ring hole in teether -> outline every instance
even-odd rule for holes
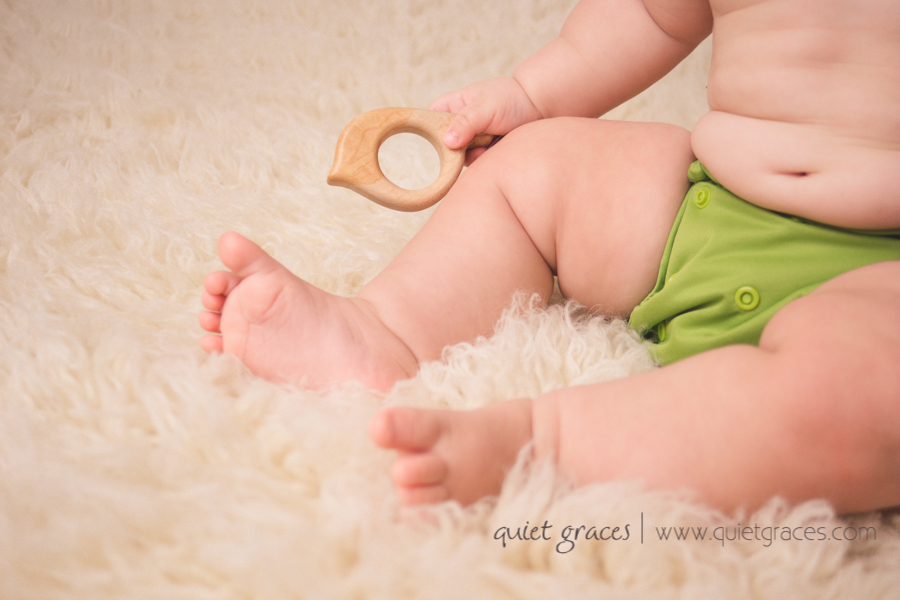
[[[440,172],[440,159],[438,153],[430,142],[417,134],[409,133],[399,133],[389,137],[383,142],[378,151],[378,160],[381,169],[386,178],[399,187],[409,190],[418,190],[426,187],[436,180]]]

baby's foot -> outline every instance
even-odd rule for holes
[[[254,243],[235,233],[226,233],[219,240],[218,249],[221,260],[230,270],[210,273],[204,281],[203,305],[207,310],[200,313],[199,322],[205,330],[219,335],[206,335],[200,341],[207,352],[227,352],[240,358],[254,373],[272,380],[289,382],[315,388],[347,380],[359,380],[371,387],[383,390],[389,389],[396,380],[411,377],[417,371],[417,361],[409,349],[378,318],[374,307],[365,301],[331,295],[296,277]]]
[[[471,411],[433,410],[402,407],[388,409],[375,415],[370,424],[370,436],[379,446],[400,451],[391,473],[401,503],[408,505],[439,502],[450,499],[469,504],[482,497],[499,493],[506,473],[516,462],[520,449],[532,439],[531,400],[513,400]]]

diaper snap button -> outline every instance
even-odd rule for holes
[[[760,296],[757,290],[750,286],[745,286],[738,289],[735,294],[735,301],[738,307],[743,310],[748,311],[755,309],[758,305],[760,300]]]
[[[698,189],[695,197],[694,202],[697,207],[701,209],[707,206],[709,202],[711,193],[709,188],[704,186]]]

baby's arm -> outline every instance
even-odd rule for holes
[[[564,116],[598,117],[647,88],[684,59],[712,30],[712,15],[707,0],[581,0],[564,24],[559,37],[521,64],[513,74],[543,117]]]
[[[480,82],[441,97],[432,105],[432,109],[458,113],[444,140],[451,148],[464,146],[478,133],[504,134],[525,123],[542,118],[562,116],[598,117],[651,85],[686,57],[712,30],[712,16],[707,0],[582,0],[568,17],[558,37],[519,66],[512,77],[502,77]]]

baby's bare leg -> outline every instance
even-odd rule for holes
[[[522,429],[523,423],[532,426],[535,454],[555,458],[561,472],[578,483],[634,478],[655,489],[693,489],[704,502],[729,511],[739,506],[754,509],[776,494],[795,502],[823,496],[843,513],[900,505],[900,382],[895,371],[900,358],[900,261],[872,265],[839,277],[782,309],[766,327],[759,347],[734,346],[707,352],[653,372],[601,384],[563,389],[532,401],[517,401],[467,413],[398,411],[377,416],[372,425],[375,436],[403,436],[410,449],[438,431],[432,454],[444,459],[425,458],[427,453],[407,454],[393,469],[403,499],[409,503],[454,498],[465,502],[499,490],[503,468],[511,465],[516,452],[495,453],[496,463],[474,469],[455,458],[478,453],[453,449],[471,431],[500,427],[504,419]],[[439,480],[446,483],[414,486],[409,482]],[[489,436],[481,442],[483,450],[497,445]],[[531,438],[519,433],[520,446]],[[834,318],[852,313],[855,319]]]
[[[386,269],[358,294],[376,306],[383,321],[407,344],[419,360],[437,359],[445,345],[491,333],[498,318],[517,290],[535,291],[547,299],[552,291],[552,275],[557,273],[563,294],[607,314],[624,316],[653,289],[667,237],[687,187],[686,171],[692,159],[688,131],[673,126],[567,118],[535,122],[514,131],[472,165],[460,179],[422,230]]]
[[[513,132],[466,171],[424,227],[396,259],[354,298],[337,298],[295,277],[250,241],[231,233],[220,241],[220,256],[230,271],[207,276],[200,323],[211,334],[201,341],[207,350],[232,352],[261,376],[318,387],[353,378],[382,389],[414,373],[419,361],[438,358],[446,345],[488,334],[518,289],[550,296],[554,271],[558,273],[564,294],[613,314],[626,314],[653,286],[666,238],[686,185],[684,174],[691,159],[688,132],[672,126],[615,123],[584,119],[563,119],[536,123]]]
[[[639,377],[559,392],[535,401],[533,415],[537,452],[556,456],[561,469],[579,483],[627,478],[643,479],[651,488],[693,488],[705,502],[729,510],[741,505],[753,509],[777,494],[795,502],[824,496],[841,512],[856,512],[900,504],[900,382],[896,369],[900,357],[900,262],[874,264],[841,276],[821,286],[817,291],[784,307],[769,323],[758,347],[734,346],[711,351]]]
[[[522,127],[477,161],[418,237],[391,266],[360,295],[380,306],[383,319],[424,359],[434,357],[447,341],[489,332],[514,291],[524,287],[548,294],[551,272],[557,273],[563,294],[608,315],[627,315],[653,288],[667,237],[687,187],[686,170],[692,159],[687,132],[676,127],[560,118]],[[403,501],[410,504],[454,498],[467,501],[495,491],[519,450],[533,435],[529,402],[509,402],[474,412],[423,411],[403,408],[385,411],[374,418],[369,433],[378,444],[401,452],[392,474]],[[430,293],[426,296],[394,297],[397,289],[411,289],[418,284]],[[479,215],[486,212],[500,223],[482,230]],[[471,258],[448,260],[443,256],[453,247]],[[511,231],[500,248],[491,231]],[[440,269],[428,267],[440,256]],[[410,278],[428,275],[428,283]],[[392,300],[379,302],[379,293]]]

